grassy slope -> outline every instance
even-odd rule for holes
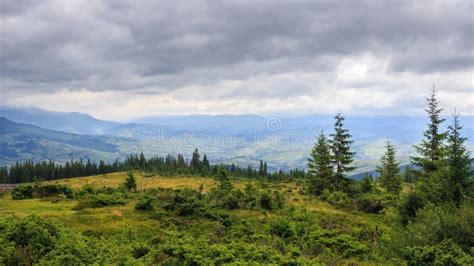
[[[21,216],[35,213],[42,216],[51,217],[57,217],[61,220],[68,219],[70,216],[77,217],[85,214],[70,209],[78,202],[74,200],[64,200],[58,203],[53,203],[47,199],[12,200],[10,196],[6,196],[0,199],[0,215],[9,214],[15,214]],[[366,214],[358,212],[351,212],[344,210],[338,209],[329,204],[301,194],[301,185],[294,182],[271,184],[267,189],[283,192],[288,203],[295,206],[326,215],[346,217],[349,223],[360,222],[372,220],[376,220],[380,216]],[[137,181],[138,191],[149,188],[167,188],[176,189],[185,188],[198,189],[202,184],[204,193],[217,184],[213,178],[181,176],[179,177],[168,177],[148,174],[136,171],[134,174]],[[79,188],[85,185],[90,185],[96,187],[118,187],[125,179],[127,175],[124,171],[108,174],[77,178],[63,179],[55,181],[46,181],[45,183],[55,183],[68,185],[74,188]],[[127,218],[124,212],[129,215],[128,211],[133,212],[133,202],[126,206],[112,207],[87,210],[87,216],[93,215],[107,217],[108,215],[123,219]],[[243,189],[246,183],[253,183],[258,187],[258,181],[250,180],[234,180],[233,183],[236,188]],[[72,225],[76,224],[74,221]]]
[[[77,211],[71,209],[78,202],[74,200],[63,200],[58,203],[54,203],[47,199],[13,200],[7,195],[0,199],[0,216],[7,215],[25,216],[32,214],[59,220],[72,228],[83,232],[88,231],[99,231],[105,234],[117,232],[126,228],[135,234],[143,232],[150,234],[160,234],[159,224],[170,217],[163,217],[159,219],[152,218],[145,213],[134,211],[135,201],[131,201],[127,205]],[[337,228],[341,231],[353,234],[357,234],[361,230],[367,230],[372,231],[376,228],[383,230],[390,230],[384,223],[382,215],[374,215],[337,209],[331,205],[306,196],[301,193],[301,185],[293,182],[271,184],[263,188],[258,181],[250,180],[233,180],[235,188],[243,188],[247,182],[252,182],[259,188],[283,192],[288,203],[298,208],[303,208],[317,214],[318,219],[317,223],[329,223],[325,226]],[[158,187],[175,189],[186,188],[198,189],[202,184],[205,192],[217,183],[214,179],[199,177],[168,177],[151,175],[135,172],[139,190]],[[119,186],[127,176],[124,172],[103,175],[50,181],[47,182],[65,184],[78,188],[87,184],[98,187],[106,186],[115,187]],[[260,219],[279,214],[250,210],[234,210],[232,215],[248,219]],[[199,228],[194,228],[195,232],[199,234]],[[204,219],[202,223],[208,223]]]

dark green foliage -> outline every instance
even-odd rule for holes
[[[49,180],[96,175],[122,171],[140,170],[152,172],[157,174],[168,175],[198,174],[204,176],[217,177],[221,168],[231,171],[233,177],[258,179],[263,178],[271,180],[283,180],[304,178],[306,174],[304,170],[294,169],[287,172],[280,171],[268,172],[267,163],[262,161],[259,171],[250,166],[246,167],[242,167],[234,165],[210,165],[207,157],[205,154],[201,163],[200,156],[197,148],[193,153],[193,158],[188,165],[185,158],[181,153],[176,156],[168,155],[164,157],[155,156],[147,159],[143,153],[130,155],[122,162],[116,161],[112,163],[107,163],[101,160],[98,164],[87,160],[86,162],[82,160],[76,161],[71,160],[63,165],[55,163],[51,161],[34,163],[29,161],[12,165],[9,170],[5,167],[0,167],[0,183],[18,183],[33,182],[45,180]]]
[[[0,220],[0,265],[29,265],[33,264],[48,265],[77,265],[92,264],[96,259],[96,255],[97,250],[93,250],[93,245],[80,235],[71,231],[56,223],[48,219],[41,218],[33,215],[22,219],[15,217],[11,217]]]
[[[179,216],[188,216],[192,215],[199,214],[204,210],[205,204],[200,193],[196,191],[189,189],[179,190],[173,191],[172,195],[168,198],[164,205],[164,210],[175,212]]]
[[[138,203],[135,205],[135,209],[138,210],[142,210],[146,211],[154,209],[153,208],[153,198],[147,195],[145,195],[140,198]]]
[[[296,234],[296,230],[293,223],[286,219],[277,219],[275,220],[271,220],[269,223],[269,229],[268,229],[271,234],[282,238],[291,238],[295,236]]]
[[[40,198],[56,196],[62,195],[67,198],[70,199],[74,198],[74,191],[68,186],[55,184],[49,185],[44,185],[36,184],[35,186],[27,185],[22,185],[15,187],[12,191],[12,199],[17,200],[35,198]]]
[[[382,195],[374,194],[364,194],[355,199],[357,210],[369,213],[381,213],[384,209],[389,204],[390,200],[386,198]]]
[[[333,169],[332,165],[331,148],[328,141],[322,131],[314,146],[308,159],[309,188],[309,192],[314,195],[320,195],[324,189],[334,187]]]
[[[8,243],[9,242],[14,244],[16,248],[20,248],[19,251],[22,252],[28,251],[27,254],[31,258],[27,258],[32,262],[36,262],[47,253],[54,249],[56,240],[59,234],[59,230],[56,225],[36,216],[31,216],[23,220],[14,220],[9,224],[6,225],[2,230],[3,239]],[[14,257],[10,259],[18,260],[18,257]],[[9,263],[15,264],[14,260]]]
[[[449,198],[459,206],[466,191],[469,187],[469,182],[472,175],[470,168],[470,154],[465,145],[467,138],[465,138],[460,135],[462,127],[459,121],[459,115],[455,113],[453,116],[453,122],[448,128],[448,145],[446,150],[447,156],[447,163],[449,184],[446,188],[449,194]]]
[[[15,187],[12,191],[12,199],[16,200],[27,199],[33,198],[33,194],[34,190],[33,186],[29,185],[22,185]]]
[[[428,178],[430,175],[438,169],[440,160],[443,158],[443,142],[447,133],[441,131],[441,124],[445,121],[440,116],[443,109],[438,107],[439,102],[436,98],[436,92],[434,86],[430,98],[427,98],[427,102],[428,106],[426,110],[430,120],[427,130],[423,132],[424,138],[420,144],[415,146],[415,148],[419,156],[412,158],[414,163],[422,168],[423,176]]]
[[[347,177],[347,173],[352,171],[356,168],[352,166],[353,158],[354,154],[355,153],[351,152],[350,145],[354,142],[349,139],[352,137],[348,130],[344,128],[344,117],[340,113],[335,116],[335,121],[334,128],[335,132],[330,135],[331,137],[330,141],[332,152],[332,159],[335,170],[333,177],[333,184],[335,189],[340,190],[346,190],[348,182]]]
[[[373,179],[372,175],[365,175],[360,182],[360,191],[363,193],[368,193],[372,192],[374,188],[373,185]]]
[[[416,191],[408,193],[403,199],[402,198],[399,211],[402,224],[406,224],[415,217],[416,217],[417,211],[425,206],[427,202],[426,196],[423,193]]]
[[[134,176],[133,172],[129,171],[127,174],[127,177],[124,183],[124,187],[129,191],[133,191],[135,192],[137,191],[137,187],[136,180]]]
[[[465,251],[469,252],[470,248],[474,246],[474,209],[472,205],[462,205],[461,208],[456,208],[452,202],[438,206],[430,204],[419,210],[418,211],[415,219],[408,223],[405,230],[406,235],[403,237],[409,246],[417,246],[434,245],[447,239],[451,239],[460,247]]]
[[[388,193],[398,195],[401,190],[401,183],[402,183],[400,175],[399,165],[396,161],[395,156],[395,150],[394,146],[387,142],[386,147],[386,152],[380,161],[381,165],[377,167],[377,171],[379,172],[379,176],[378,181],[381,187],[385,189]]]
[[[448,240],[444,240],[438,244],[427,246],[416,246],[408,248],[405,252],[405,259],[407,260],[407,264],[411,266],[427,265],[474,265],[474,258],[466,253],[460,248],[451,240],[447,239]]]

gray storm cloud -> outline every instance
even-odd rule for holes
[[[330,89],[357,88],[389,91],[404,81],[396,81],[400,74],[429,81],[423,88],[430,86],[430,75],[449,75],[453,73],[472,73],[474,63],[472,1],[126,1],[119,0],[87,1],[23,1],[1,1],[0,16],[1,31],[0,54],[0,91],[13,97],[24,92],[41,93],[69,90],[138,92],[144,94],[168,94],[190,86],[203,86],[205,93],[201,95],[226,98],[255,97],[283,98],[319,94]],[[392,80],[381,86],[386,76],[374,80],[340,79],[338,72],[345,59],[366,56],[386,61],[383,72]],[[307,82],[293,80],[311,72],[321,78]],[[460,90],[472,89],[469,85],[447,84],[447,89]],[[235,86],[219,86],[229,81],[240,83]],[[273,76],[282,78],[281,82],[270,82]]]

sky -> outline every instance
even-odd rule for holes
[[[201,114],[244,114],[251,113],[263,115],[282,114],[294,115],[315,113],[330,114],[338,112],[361,115],[388,114],[423,114],[425,99],[435,83],[441,104],[447,113],[456,109],[462,114],[474,115],[474,1],[362,1],[192,1],[150,1],[96,0],[92,1],[0,0],[0,105],[15,106],[33,106],[51,110],[84,112],[103,119],[122,120],[152,115]]]

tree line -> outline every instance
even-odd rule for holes
[[[417,154],[411,158],[415,168],[407,167],[405,175],[406,181],[415,182],[416,193],[421,194],[426,201],[434,203],[447,202],[452,202],[459,206],[463,198],[472,191],[473,186],[470,154],[466,146],[467,138],[461,135],[462,126],[459,119],[459,114],[455,111],[447,131],[442,131],[442,124],[446,121],[440,116],[443,109],[439,107],[434,87],[431,94],[427,101],[426,111],[430,120],[423,134],[423,140],[419,144],[414,146]],[[352,163],[354,154],[349,147],[353,142],[348,129],[344,128],[344,117],[340,114],[335,115],[334,132],[327,137],[322,131],[317,138],[308,160],[309,192],[315,195],[321,195],[325,190],[331,191],[350,192],[352,181],[347,178],[347,173],[355,169]],[[376,168],[378,174],[377,183],[387,194],[399,195],[402,189],[402,179],[400,165],[396,160],[396,149],[391,143],[387,141],[385,153],[380,160],[380,164]],[[373,185],[371,176],[365,176],[361,182],[361,186],[367,188]]]
[[[35,162],[28,160],[22,163],[18,162],[10,167],[0,167],[0,183],[19,183],[34,182],[44,180],[54,180],[66,178],[79,177],[104,174],[121,171],[138,170],[153,172],[166,175],[186,175],[190,174],[204,176],[217,176],[220,168],[224,167],[233,177],[248,178],[262,178],[274,180],[278,180],[299,178],[303,178],[307,175],[304,170],[295,169],[287,172],[280,170],[272,172],[268,171],[266,162],[260,161],[258,169],[251,166],[243,167],[233,164],[226,165],[220,164],[211,164],[205,153],[202,158],[197,148],[195,149],[189,161],[182,153],[176,156],[168,155],[164,157],[156,156],[147,159],[143,153],[130,155],[123,161],[116,160],[112,163],[108,163],[102,160],[98,164],[88,159],[72,160],[62,164],[51,161]]]

